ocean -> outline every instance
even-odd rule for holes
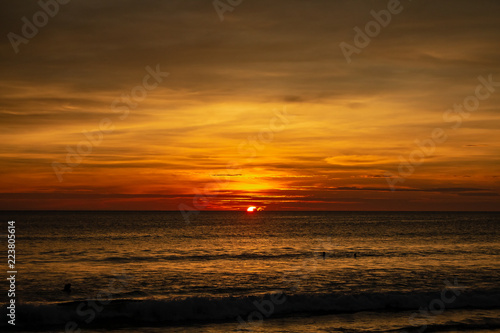
[[[0,330],[71,332],[425,332],[500,332],[500,213],[460,212],[201,212],[188,224],[178,212],[7,212],[0,212],[3,225],[1,230],[5,264],[7,268],[7,222],[14,220],[16,237],[15,326],[8,324],[9,317],[4,314]],[[9,281],[2,277],[2,310],[7,312]],[[66,284],[71,284],[70,292],[63,291]]]

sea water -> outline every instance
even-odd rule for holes
[[[291,332],[486,331],[500,331],[500,214],[473,212],[264,212],[201,212],[187,223],[179,212],[1,212],[4,228],[2,240],[6,254],[7,221],[16,220],[16,329],[66,331],[175,332],[227,332],[246,331]],[[0,329],[12,329],[4,315]],[[7,296],[8,284],[3,278],[1,286]],[[71,293],[64,292],[63,287],[71,282]]]

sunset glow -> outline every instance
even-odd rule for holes
[[[500,1],[324,0],[187,0],[165,1],[40,0],[1,2],[0,81],[0,210],[4,240],[4,296],[0,306],[9,312],[0,324],[0,331],[46,332],[55,330],[101,332],[229,332],[244,331],[279,332],[346,332],[473,331],[500,328],[500,248]]]
[[[127,24],[108,20],[116,13],[115,5],[100,5],[90,21],[82,16],[94,5],[75,1],[61,8],[61,13],[16,53],[8,39],[3,37],[0,87],[1,148],[0,153],[1,209],[98,210],[180,210],[245,210],[250,203],[275,210],[498,210],[499,184],[500,63],[496,61],[499,37],[497,3],[489,2],[490,10],[464,2],[459,6],[436,5],[436,14],[429,16],[429,5],[406,1],[404,9],[364,50],[352,54],[349,64],[339,45],[343,42],[353,44],[355,28],[372,19],[368,3],[320,1],[311,6],[298,2],[256,4],[244,3],[222,23],[210,3],[197,6],[165,1],[148,7],[138,2],[127,6]],[[21,34],[22,16],[39,9],[36,3],[20,2],[11,14],[4,14],[4,37],[11,31]],[[476,91],[481,95],[473,112],[463,103],[474,103]],[[450,21],[443,25],[439,12],[444,7]],[[95,34],[95,27],[107,27]],[[385,4],[372,8],[381,11]]]

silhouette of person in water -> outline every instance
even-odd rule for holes
[[[357,259],[357,253],[355,251],[354,256],[354,258]]]
[[[327,258],[326,257],[326,252],[323,252],[322,255],[323,259]]]
[[[71,292],[71,284],[69,283],[67,284],[65,284],[63,291],[64,292],[68,294],[72,293]]]

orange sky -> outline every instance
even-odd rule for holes
[[[499,159],[500,89],[500,3],[493,1],[400,1],[401,11],[348,63],[339,45],[343,42],[354,45],[355,26],[363,27],[373,18],[369,11],[386,9],[389,1],[284,1],[247,0],[226,13],[222,22],[210,1],[74,1],[62,6],[30,40],[17,46],[17,54],[7,34],[22,35],[23,15],[30,20],[41,9],[37,3],[5,2],[1,4],[0,85],[0,209],[177,210],[180,204],[194,209],[244,209],[252,205],[271,210],[498,210],[500,187]],[[435,129],[446,135],[412,172],[396,182],[386,175],[401,175],[401,157],[407,160],[412,152],[419,151],[416,140],[429,142]],[[489,78],[498,85],[480,88],[483,98],[472,113],[453,111],[454,106],[474,97],[481,78]],[[68,158],[68,151],[78,151],[83,152]]]

